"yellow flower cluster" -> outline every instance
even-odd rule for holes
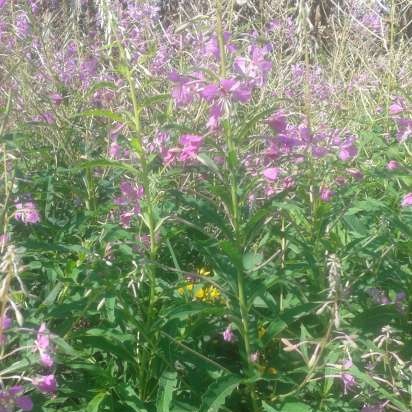
[[[203,301],[214,302],[221,297],[220,291],[216,287],[212,285],[208,286],[204,286],[198,285],[192,282],[188,282],[185,286],[178,289],[178,293],[181,295],[189,295],[197,299]],[[202,267],[196,272],[201,276],[210,276],[211,271],[206,268]]]

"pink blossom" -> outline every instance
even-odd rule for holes
[[[49,96],[52,103],[58,106],[63,102],[63,98],[58,92],[54,93]]]
[[[270,127],[277,133],[282,133],[286,131],[287,125],[287,116],[285,111],[283,110],[278,110],[278,111],[271,115],[271,117],[267,121]]]
[[[331,189],[326,187],[322,187],[320,190],[320,199],[326,202],[329,202],[333,196],[334,194],[334,193]]]
[[[405,142],[411,135],[412,137],[412,119],[397,119],[398,130],[397,137],[398,141],[401,143]]]
[[[23,387],[19,385],[11,387],[7,390],[0,391],[0,412],[6,412],[14,410],[15,407],[19,408],[24,411],[31,411],[33,407],[32,399],[28,396],[21,395],[24,391]]]
[[[235,336],[232,330],[230,324],[225,330],[223,333],[223,337],[224,341],[229,342],[233,342],[235,340]]]
[[[57,383],[54,374],[50,374],[50,375],[41,376],[33,379],[32,380],[33,385],[36,386],[39,391],[43,393],[55,393],[57,389]]]
[[[412,206],[412,192],[411,192],[407,194],[403,197],[401,204],[402,207],[408,207]]]
[[[387,163],[386,167],[387,169],[392,171],[397,169],[401,166],[400,165],[397,161],[393,160],[391,160]]]
[[[37,209],[35,204],[32,202],[27,202],[23,203],[17,203],[15,204],[16,210],[15,215],[15,219],[24,223],[25,224],[34,224],[40,222],[40,215]]]
[[[280,171],[280,169],[275,167],[271,168],[268,168],[263,171],[263,174],[266,179],[270,181],[273,181],[277,179],[279,175]]]

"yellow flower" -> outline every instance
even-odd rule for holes
[[[258,329],[258,337],[261,338],[266,334],[266,329],[262,324]]]
[[[185,293],[190,292],[193,290],[193,284],[191,283],[189,284],[187,284],[183,287],[178,288],[178,292],[180,295],[184,295]]]
[[[206,292],[204,288],[198,288],[195,292],[195,296],[196,298],[201,300],[205,300],[207,296],[206,297]]]
[[[212,286],[210,286],[208,292],[209,299],[213,301],[219,298],[221,294],[220,293],[220,292],[216,287]]]
[[[202,267],[197,270],[197,273],[202,276],[206,276],[205,277],[210,275],[211,273],[212,272],[205,267]]]

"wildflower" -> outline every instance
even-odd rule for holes
[[[258,352],[253,352],[250,356],[250,360],[252,363],[256,363],[258,362],[260,357],[260,353]]]
[[[203,138],[201,136],[193,135],[182,135],[179,142],[183,148],[182,149],[179,157],[179,161],[184,162],[189,161],[187,160],[195,159],[198,153],[203,142]]]
[[[7,0],[0,0],[0,9],[4,7],[6,3]]]
[[[37,209],[35,204],[32,202],[27,202],[23,203],[16,203],[15,206],[16,207],[15,218],[18,221],[20,221],[25,224],[34,224],[40,222],[40,215]]]
[[[350,391],[356,386],[356,381],[354,377],[349,373],[344,372],[344,373],[341,374],[341,380],[343,384],[344,389],[344,393],[345,395]]]
[[[45,324],[43,322],[39,329],[37,334],[37,338],[35,342],[36,348],[39,352],[40,356],[40,363],[45,367],[50,368],[54,365],[54,361],[51,355],[52,350],[49,336],[50,334]]]
[[[348,168],[347,171],[351,176],[357,180],[362,180],[363,176],[363,174],[359,169],[353,168]]]
[[[401,204],[402,207],[408,207],[412,206],[412,192],[411,192],[407,194],[403,197]]]
[[[286,131],[287,125],[287,116],[285,111],[284,110],[280,110],[271,115],[267,122],[272,129],[277,133],[282,133]]]
[[[41,376],[33,379],[32,380],[33,385],[41,392],[44,393],[55,393],[57,389],[57,383],[54,375],[50,373],[50,375]]]
[[[358,151],[357,150],[356,146],[354,144],[354,140],[355,139],[351,138],[345,142],[341,145],[339,153],[339,158],[343,161],[348,161],[352,159],[356,156]]]
[[[320,190],[320,199],[326,202],[328,202],[330,201],[334,194],[334,192],[330,189],[326,187],[322,187]]]
[[[24,388],[21,386],[14,386],[7,390],[0,391],[0,412],[8,412],[14,410],[15,407],[19,408],[24,411],[31,411],[33,408],[33,404],[31,398],[28,396],[20,395],[24,392]]]
[[[49,96],[50,98],[50,99],[54,105],[59,106],[63,101],[63,97],[58,93],[54,93]]]
[[[235,336],[232,330],[230,324],[225,330],[223,333],[223,337],[224,341],[229,342],[233,342],[235,340]]]
[[[273,181],[277,179],[279,175],[280,171],[280,169],[275,167],[273,168],[268,168],[263,171],[263,174],[266,179],[270,181]]]
[[[398,127],[397,140],[401,143],[405,142],[411,135],[412,137],[412,119],[406,119],[398,118],[400,119],[396,119]]]
[[[397,161],[393,160],[391,160],[387,163],[386,167],[387,169],[392,171],[397,169],[401,166],[400,165]]]

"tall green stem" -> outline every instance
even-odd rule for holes
[[[149,170],[146,153],[144,149],[141,134],[141,121],[140,116],[142,108],[138,101],[135,83],[130,69],[127,64],[127,60],[123,49],[121,49],[122,58],[125,63],[125,76],[129,87],[130,97],[133,109],[133,123],[135,135],[132,143],[135,151],[139,158],[141,169],[141,182],[143,187],[145,199],[144,210],[146,212],[145,221],[149,231],[150,245],[149,257],[151,262],[155,260],[157,253],[158,246],[156,240],[156,225],[153,206],[153,200],[150,189]],[[156,298],[156,275],[154,266],[151,264],[146,267],[146,272],[149,278],[149,300],[146,319],[147,328],[149,331],[154,315],[154,306]],[[143,400],[145,399],[148,392],[149,374],[151,358],[150,353],[143,349],[140,365],[140,393]]]
[[[239,201],[237,175],[236,171],[237,167],[237,153],[229,121],[225,130],[225,136],[227,148],[227,161],[229,172],[229,178],[231,197],[231,217],[234,235],[234,240],[239,251],[243,253],[243,244],[240,227]],[[251,359],[251,347],[249,337],[248,303],[245,288],[245,281],[244,272],[241,268],[237,268],[237,287],[239,306],[241,317],[242,327],[241,329],[244,347],[245,361],[249,375],[253,374],[253,367]],[[222,4],[221,0],[216,0],[216,29],[220,54],[220,75],[223,79],[226,74],[226,67],[224,41],[224,37],[222,23]],[[257,403],[255,396],[254,387],[251,383],[248,388],[252,405],[252,411],[258,411]]]

